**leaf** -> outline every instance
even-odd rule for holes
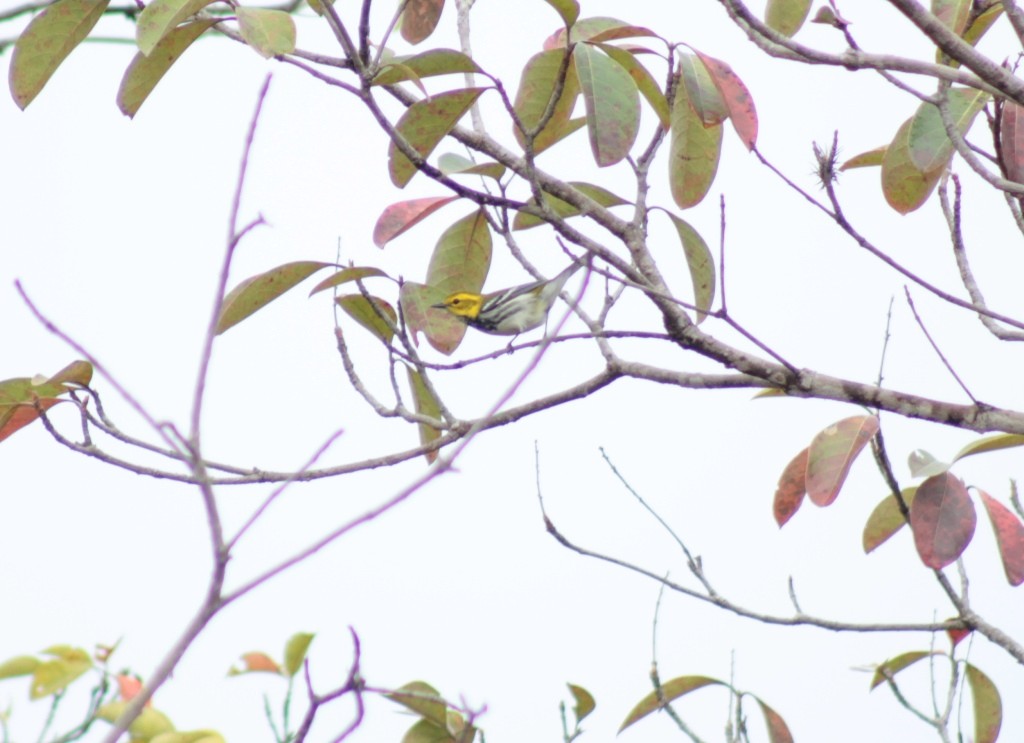
[[[808,16],[811,5],[811,0],[768,0],[765,15],[765,24],[787,37],[792,37],[802,26]]]
[[[875,508],[870,515],[865,525],[862,536],[862,545],[866,555],[873,551],[906,525],[906,520],[899,508],[899,504],[893,495],[887,495]],[[905,504],[909,507],[916,493],[917,487],[907,487],[900,492]]]
[[[556,89],[565,54],[565,50],[557,49],[538,53],[529,59],[524,67],[514,103],[514,110],[521,126],[515,126],[513,132],[519,145],[525,149],[527,142],[524,131],[532,131],[541,121],[550,100]],[[533,139],[533,152],[538,154],[566,136],[572,114],[579,92],[579,84],[574,65],[570,63],[566,68],[560,95],[551,115],[544,127]]]
[[[215,0],[152,0],[139,13],[136,23],[136,42],[139,50],[144,56],[149,56],[161,41],[183,21],[187,18],[194,15],[213,2]]]
[[[296,38],[296,29],[294,20],[290,14],[281,10],[238,7],[236,11],[240,33],[248,45],[265,58],[269,58],[290,53],[295,50]]]
[[[943,170],[949,162],[954,152],[954,146],[947,134],[937,106],[927,103],[922,103],[912,120],[908,136],[909,153],[913,165],[925,174],[936,170]],[[989,99],[989,94],[970,88],[951,88],[947,93],[949,116],[961,135],[966,134],[978,113]]]
[[[0,664],[0,679],[5,679],[33,674],[41,663],[40,660],[32,656],[23,655],[14,657],[7,660]]]
[[[941,569],[957,559],[970,541],[974,533],[977,518],[974,506],[963,483],[949,472],[929,477],[919,487],[910,509],[910,523],[918,553],[925,565],[934,569]]]
[[[592,17],[578,20],[573,24],[570,34],[570,41],[574,44],[582,42],[601,42],[625,38],[643,37],[662,38],[648,28],[633,25],[612,17]],[[560,29],[545,43],[545,48],[565,47],[565,29]]]
[[[439,94],[429,99],[418,101],[410,106],[396,125],[396,132],[425,160],[436,146],[456,125],[459,119],[463,116],[482,93],[485,88],[468,88]],[[389,145],[389,172],[393,183],[400,188],[406,186],[418,169],[404,154],[402,154],[393,141]]]
[[[201,19],[176,28],[161,39],[155,48],[146,56],[141,52],[137,53],[125,72],[117,96],[117,104],[122,113],[133,118],[155,87],[170,68],[191,44],[208,29],[216,23],[216,19]]]
[[[624,68],[598,49],[588,44],[582,43],[574,46],[573,59],[585,105],[587,122],[592,152],[598,167],[606,167],[617,163],[624,159],[635,141],[639,126],[639,97],[637,88],[632,78]]]
[[[993,527],[1001,559],[1008,582],[1015,587],[1024,582],[1024,525],[1018,517],[1001,503],[979,489],[978,491]]]
[[[883,194],[891,207],[901,214],[906,214],[919,208],[927,199],[937,184],[942,172],[941,168],[928,173],[922,172],[913,162],[910,156],[909,135],[913,119],[908,119],[898,130],[891,144],[887,147],[882,164],[881,177]]]
[[[413,368],[407,366],[407,371],[415,408],[418,414],[428,416],[435,419],[441,420],[441,410],[439,402],[426,383],[421,373]],[[421,445],[426,446],[441,437],[441,431],[427,423],[419,423],[418,426]],[[435,450],[424,453],[428,463],[432,463],[438,458],[438,452]]]
[[[306,633],[300,632],[291,636],[285,645],[284,662],[285,669],[287,676],[292,677],[300,670],[307,655],[308,649],[315,635],[311,633]]]
[[[407,80],[458,73],[481,72],[479,66],[469,57],[461,52],[449,49],[433,49],[417,55],[395,57],[389,60],[371,80],[373,85],[393,85]]]
[[[337,297],[335,301],[341,309],[358,323],[379,338],[389,346],[394,336],[393,325],[397,327],[398,315],[394,308],[387,302],[380,298],[371,296],[369,300],[361,294],[350,294]],[[380,315],[386,315],[391,321],[391,326]]]
[[[574,712],[577,724],[587,717],[596,707],[596,703],[592,695],[583,687],[572,684],[567,685],[575,701]]]
[[[974,46],[986,32],[991,28],[993,24],[1004,11],[1004,7],[1001,2],[990,7],[975,18],[974,20],[962,35],[964,41]]]
[[[40,409],[44,412],[60,402],[57,398],[70,390],[68,385],[77,386],[87,385],[91,380],[93,368],[88,362],[77,361],[70,364],[49,379],[29,378],[17,378],[0,381],[0,442],[18,430],[40,418]]]
[[[836,498],[855,458],[879,429],[878,417],[873,416],[855,416],[840,421],[828,427],[816,435],[809,448],[806,484],[808,497],[816,506],[829,506]]]
[[[612,59],[624,68],[630,76],[639,91],[649,103],[658,117],[662,127],[667,130],[671,123],[671,112],[664,94],[660,87],[651,74],[636,58],[634,54],[622,48],[608,44],[594,44]]]
[[[246,652],[241,656],[242,666],[241,668],[232,667],[228,672],[228,676],[233,676],[251,673],[270,673],[276,675],[282,675],[281,667],[270,656],[263,652],[259,651]]]
[[[792,459],[786,467],[780,477],[773,501],[773,513],[777,523],[780,528],[788,522],[797,511],[802,503],[806,492],[806,476],[809,448],[805,448]]]
[[[463,174],[481,175],[499,180],[504,176],[506,169],[504,165],[491,161],[476,163],[469,159],[453,153],[444,153],[438,159],[438,167],[444,175]]]
[[[403,737],[401,743],[456,743],[456,740],[448,732],[446,728],[440,727],[434,723],[425,719],[421,719],[410,728]]]
[[[569,185],[601,206],[606,207],[625,205],[630,203],[604,188],[596,185],[583,182],[571,181]],[[580,215],[581,210],[565,201],[545,193],[547,203],[555,214],[564,218]],[[546,224],[544,218],[521,211],[516,213],[512,226],[513,230],[523,230]],[[525,203],[536,206],[536,200],[532,198]]]
[[[409,229],[443,206],[459,198],[457,195],[446,197],[429,197],[409,200],[396,203],[389,206],[384,210],[378,219],[374,228],[373,237],[374,244],[381,249],[389,242]]]
[[[148,741],[162,734],[174,731],[174,726],[164,714],[151,707],[145,707],[136,719],[130,724],[129,729],[132,739],[132,743]],[[95,712],[97,717],[111,723],[115,722],[127,708],[128,702],[122,701],[117,701],[104,704]]]
[[[996,687],[989,677],[972,664],[965,663],[965,675],[972,694],[975,724],[974,743],[996,743],[1001,726],[1002,718],[1002,708],[1000,695]]]
[[[859,154],[849,159],[840,166],[840,171],[844,171],[857,168],[880,166],[882,165],[887,151],[888,145],[883,146]]]
[[[754,103],[748,89],[727,63],[697,51],[696,53],[707,69],[720,93],[727,109],[734,129],[748,150],[752,150],[756,143],[758,128],[758,120]]]
[[[965,628],[952,628],[945,631],[950,640],[953,648],[957,647],[961,641],[971,634],[972,630]]]
[[[414,681],[404,685],[393,692],[383,695],[388,699],[404,706],[416,713],[426,720],[442,728],[446,728],[447,722],[447,706],[440,696],[439,692],[427,683],[420,681]]]
[[[1016,434],[997,434],[979,439],[965,446],[954,456],[952,461],[955,462],[966,457],[982,453],[1024,446],[1024,435]]]
[[[149,739],[148,743],[225,743],[225,739],[218,732],[211,730],[197,730],[199,731],[179,732],[168,732],[159,734],[153,738]]]
[[[872,690],[888,680],[893,678],[899,673],[924,658],[943,655],[942,653],[931,651],[911,651],[887,660],[877,666],[870,685]]]
[[[959,36],[965,30],[971,10],[972,0],[931,0],[931,12],[949,29]]]
[[[429,37],[435,29],[444,7],[444,0],[409,0],[405,7],[400,20],[401,37],[411,44],[417,44]]]
[[[216,328],[218,335],[256,312],[314,273],[333,264],[313,261],[298,261],[284,264],[268,271],[244,280],[225,296]]]
[[[944,473],[950,468],[951,464],[937,459],[930,453],[922,449],[918,449],[911,452],[908,458],[908,464],[910,471],[912,477],[928,477]]]
[[[372,277],[385,277],[390,278],[386,273],[379,269],[372,267],[351,267],[342,270],[324,280],[319,283],[310,291],[309,296],[351,281],[356,281]]]
[[[58,0],[34,17],[15,42],[9,70],[9,83],[12,96],[19,108],[23,110],[32,102],[67,56],[84,40],[106,10],[109,0]]]
[[[400,290],[399,300],[407,325],[412,333],[413,340],[416,341],[416,333],[422,331],[433,348],[446,355],[450,355],[458,347],[466,333],[467,326],[463,322],[447,312],[434,308],[433,305],[439,304],[452,292],[436,287],[406,280]]]
[[[720,124],[729,117],[729,112],[715,83],[702,61],[694,55],[681,53],[678,67],[681,83],[686,86],[686,94],[692,107],[705,126]]]
[[[61,691],[92,668],[92,661],[86,652],[78,649],[76,653],[68,653],[63,656],[42,662],[33,670],[30,688],[30,699],[39,699]]]
[[[666,211],[673,223],[682,244],[690,273],[694,296],[694,304],[698,310],[696,319],[698,324],[704,320],[713,303],[715,291],[715,268],[711,253],[706,243],[697,231],[686,221],[670,212]]]
[[[669,181],[672,195],[676,204],[683,209],[696,205],[705,197],[715,176],[721,151],[722,125],[705,126],[691,105],[684,84],[676,87],[672,111],[669,153]]]
[[[760,699],[754,696],[759,705],[764,716],[769,736],[770,743],[793,743],[794,739],[790,731],[783,718],[772,708]]]
[[[1000,145],[1002,156],[1002,161],[1006,171],[1008,179],[1018,183],[1024,183],[1024,107],[1010,101],[1004,101],[1000,115]]]
[[[579,3],[575,0],[545,0],[561,17],[567,28],[570,27],[577,21],[580,11]]]
[[[663,701],[659,700],[657,693],[653,691],[645,696],[630,712],[618,730],[619,733],[649,714],[662,708],[665,703],[670,702],[700,688],[710,685],[726,685],[717,679],[701,676],[682,676],[661,684],[661,689]]]
[[[77,360],[71,363],[59,371],[47,380],[46,384],[61,385],[69,384],[77,386],[87,386],[91,382],[94,370],[92,364],[86,361]]]

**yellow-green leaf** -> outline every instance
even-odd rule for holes
[[[707,677],[694,675],[679,677],[661,684],[662,699],[653,691],[645,696],[630,712],[618,730],[620,733],[628,727],[649,714],[662,708],[664,702],[670,702],[695,690],[710,685],[725,685],[721,681]]]
[[[324,280],[319,283],[310,291],[309,296],[345,283],[371,277],[386,277],[390,278],[386,273],[379,269],[372,267],[352,267],[342,270]]]
[[[697,323],[702,322],[713,303],[715,291],[715,269],[711,251],[699,233],[686,221],[670,212],[666,211],[673,223],[682,244],[690,273],[694,296],[694,305],[698,308]]]
[[[633,53],[612,44],[594,44],[624,68],[633,80],[639,91],[649,103],[657,116],[663,128],[668,129],[671,123],[671,113],[666,98],[660,87],[651,74],[637,59]]]
[[[268,58],[293,52],[296,44],[296,30],[294,20],[290,14],[285,11],[261,8],[245,8],[239,7],[236,11],[240,33],[247,44],[263,57]]]
[[[139,15],[136,24],[136,42],[140,52],[147,57],[167,35],[185,19],[199,12],[215,0],[152,0],[143,9]]]
[[[407,371],[415,409],[418,414],[440,420],[441,412],[439,402],[427,385],[421,373],[411,367],[407,367]],[[441,434],[439,430],[425,423],[418,423],[420,442],[425,446],[440,438]],[[424,455],[428,463],[435,462],[439,453],[435,450],[428,452]],[[415,709],[412,704],[393,697],[391,698]],[[422,700],[414,700],[418,703]]]
[[[149,740],[148,743],[225,743],[224,737],[217,732],[212,730],[197,730],[199,731],[179,732],[167,732],[159,734]]]
[[[438,168],[446,175],[458,174],[479,175],[499,180],[504,176],[506,169],[504,165],[491,161],[476,163],[460,155],[452,153],[444,153],[438,159]]]
[[[1024,435],[1016,434],[997,434],[979,439],[965,446],[954,456],[952,461],[955,462],[963,458],[977,454],[993,451],[1024,446]]]
[[[696,205],[705,197],[716,174],[721,150],[722,134],[722,124],[705,126],[690,103],[685,85],[677,85],[673,104],[669,154],[669,182],[674,202],[683,209]]]
[[[635,141],[639,125],[639,96],[636,84],[624,68],[594,46],[586,43],[581,43],[574,46],[573,59],[585,105],[588,129],[592,152],[598,167],[610,166],[624,159]]]
[[[916,166],[910,156],[909,135],[913,119],[908,119],[898,130],[892,142],[886,149],[882,163],[881,176],[883,194],[891,207],[901,214],[906,214],[919,208],[927,199],[937,184],[942,172],[942,167],[926,173]]]
[[[301,261],[287,263],[243,281],[225,296],[215,333],[220,334],[262,308],[317,271],[334,264],[312,261]]]
[[[556,89],[565,54],[564,49],[553,49],[536,54],[528,60],[523,70],[514,104],[514,109],[523,128],[531,132],[541,121],[550,100]],[[536,136],[533,143],[534,152],[539,153],[565,136],[579,92],[579,84],[574,65],[570,62],[566,68],[560,95],[551,115],[544,127]],[[527,139],[517,125],[514,129],[514,134],[520,145],[525,148]]]
[[[32,656],[23,655],[14,657],[0,664],[0,679],[10,678],[33,674],[41,663],[40,660]]]
[[[117,96],[117,106],[126,116],[133,117],[168,70],[194,41],[217,22],[213,19],[201,19],[176,28],[162,38],[146,57],[142,52],[137,53],[124,74]]]
[[[393,692],[385,695],[385,697],[406,707],[437,726],[445,728],[447,724],[447,706],[441,698],[439,692],[427,683],[420,681],[414,681],[404,685]]]
[[[408,80],[456,73],[477,72],[481,70],[472,59],[461,52],[448,49],[435,49],[417,55],[395,57],[389,60],[372,79],[374,85],[392,85]]]
[[[844,171],[857,168],[869,167],[882,165],[889,145],[884,145],[872,150],[861,153],[849,159],[840,166],[840,170]]]
[[[590,183],[572,181],[568,184],[578,191],[584,194],[601,206],[608,207],[623,205],[630,203],[602,187]],[[546,194],[547,203],[556,214],[564,218],[580,215],[580,209],[556,197]],[[513,222],[513,230],[523,230],[542,225],[546,223],[541,217],[524,212],[517,212]],[[537,201],[532,197],[525,203],[535,205]]]
[[[729,112],[724,101],[707,68],[698,56],[691,54],[680,54],[678,66],[681,83],[686,86],[686,94],[693,109],[698,115],[705,126],[719,124],[728,118]]]
[[[36,699],[42,698],[63,690],[74,681],[80,677],[92,667],[92,661],[82,650],[80,654],[70,654],[65,657],[57,657],[51,660],[41,662],[33,671],[30,689],[30,699]]]
[[[391,342],[394,336],[393,325],[397,327],[398,315],[394,308],[386,301],[377,297],[372,297],[368,299],[361,294],[351,294],[337,297],[336,301],[340,308],[361,325],[387,344]],[[391,320],[391,325],[381,316],[382,314]]]
[[[28,25],[15,42],[9,70],[9,81],[12,97],[19,108],[25,109],[38,94],[71,51],[84,40],[107,8],[110,0],[58,0],[38,14]]]
[[[398,133],[421,157],[426,158],[443,138],[449,133],[482,93],[485,88],[469,88],[439,94],[431,98],[414,103],[403,115],[395,127]],[[389,145],[389,171],[392,182],[400,188],[406,186],[418,169],[391,141]]]
[[[894,678],[896,674],[925,658],[932,656],[942,656],[941,652],[921,651],[910,651],[887,660],[877,666],[870,685],[872,690],[888,680]]]
[[[580,10],[579,3],[575,0],[546,0],[546,2],[556,10],[567,27],[571,27],[577,20],[579,16]]]
[[[996,687],[989,677],[972,664],[968,663],[965,666],[965,674],[972,693],[975,724],[974,743],[996,743],[1001,726],[1002,718],[1002,708],[1000,695]]]
[[[305,633],[299,632],[290,637],[286,644],[284,658],[285,670],[288,676],[294,676],[302,666],[307,654],[309,646],[315,635],[311,633]]]
[[[456,739],[444,727],[440,727],[431,720],[421,719],[410,728],[403,737],[401,743],[456,743]]]
[[[581,722],[585,718],[596,708],[596,703],[592,695],[584,688],[580,686],[572,684],[567,685],[575,701],[574,709],[574,713],[577,723]]]
[[[899,504],[893,495],[887,495],[875,508],[869,516],[862,533],[862,546],[866,554],[873,551],[906,525],[906,520],[899,508]],[[917,490],[916,486],[905,488],[901,492],[902,499],[908,508],[912,502]]]
[[[810,0],[768,0],[765,15],[765,22],[771,28],[788,37],[792,37],[802,26],[806,19],[812,4]]]

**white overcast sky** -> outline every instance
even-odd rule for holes
[[[537,503],[534,448],[540,451],[540,481],[551,517],[575,541],[689,582],[684,561],[670,538],[631,498],[602,462],[599,446],[696,553],[719,591],[752,609],[789,614],[788,575],[807,613],[852,621],[930,621],[952,613],[905,533],[865,558],[859,529],[886,489],[865,455],[832,509],[805,508],[780,532],[771,516],[771,496],[784,465],[825,425],[859,411],[835,403],[752,399],[751,392],[696,392],[623,381],[583,401],[480,436],[448,474],[399,507],[228,609],[195,644],[155,701],[181,729],[216,728],[233,741],[269,740],[260,695],[284,686],[269,676],[225,680],[225,671],[245,650],[262,649],[279,656],[286,637],[299,630],[318,633],[311,652],[313,676],[322,690],[343,680],[350,660],[348,624],[363,638],[363,675],[375,687],[425,679],[447,695],[489,709],[481,721],[490,741],[560,739],[557,705],[568,681],[588,688],[598,700],[584,740],[608,741],[634,703],[647,693],[656,584],[566,551],[545,534]],[[230,283],[288,261],[348,259],[421,281],[435,239],[467,207],[453,204],[379,252],[370,239],[376,216],[391,202],[440,192],[421,175],[400,193],[387,180],[385,140],[368,115],[341,92],[221,38],[194,45],[131,122],[113,103],[131,46],[90,44],[78,49],[26,112],[0,99],[2,378],[55,372],[77,355],[33,320],[13,289],[16,277],[48,316],[104,363],[155,417],[186,427],[201,339],[209,314],[243,139],[264,74],[274,74],[252,155],[241,218],[266,217],[239,249]],[[0,593],[5,607],[0,659],[65,642],[87,647],[123,638],[114,664],[148,674],[198,605],[209,567],[206,531],[197,490],[120,471],[61,449],[36,425],[0,445]],[[684,215],[718,251],[719,193],[728,204],[727,254],[730,309],[750,330],[797,365],[863,381],[876,377],[890,296],[896,296],[886,378],[893,387],[960,402],[964,398],[927,346],[902,299],[902,280],[863,253],[756,162],[728,130],[720,174],[707,201]],[[323,461],[337,464],[412,446],[413,427],[376,419],[351,389],[336,355],[330,299],[298,290],[217,341],[205,417],[204,444],[210,458],[270,469],[296,468],[338,427],[346,431]],[[935,740],[932,734],[856,668],[929,644],[928,636],[862,636],[760,626],[671,594],[664,599],[657,633],[661,678],[692,674],[730,678],[780,711],[799,741]],[[885,144],[917,103],[872,75],[770,61],[749,43],[714,1],[644,2],[583,2],[584,15],[616,15],[728,61],[751,89],[761,118],[760,149],[815,194],[811,141],[826,142],[838,128],[844,156]],[[311,484],[289,491],[241,545],[228,578],[235,585],[393,493],[423,473],[419,460],[393,469]],[[840,189],[850,215],[880,246],[938,283],[955,290],[956,278],[935,200],[905,218],[885,206],[874,170],[844,174]],[[1016,352],[984,337],[973,320],[915,292],[919,310],[974,392],[991,403],[1022,408]],[[518,69],[557,25],[545,3],[478,0],[473,41],[478,62],[516,89]],[[993,307],[1019,314],[1020,240],[996,201],[969,177],[964,229]],[[1022,594],[1007,587],[982,513],[966,558],[976,608],[1013,635],[1024,638]],[[518,354],[436,379],[452,410],[467,417],[482,412],[528,361]],[[843,7],[864,47],[929,57],[907,22],[878,3]],[[978,639],[970,658],[997,682],[1004,701],[1004,741],[1024,739],[1020,667]],[[593,374],[600,362],[591,350],[570,344],[552,349],[516,400],[553,391]],[[947,458],[972,435],[884,416],[888,444],[907,485],[905,456],[917,446]],[[596,171],[582,132],[541,164],[563,178],[596,182],[629,197],[627,165]],[[1004,499],[1009,478],[1021,476],[1019,451],[966,462],[956,473]],[[706,690],[678,707],[708,740],[719,740],[728,703],[722,691]],[[24,681],[0,682],[0,709],[13,705],[15,741],[34,739],[42,703],[28,704]],[[356,741],[397,740],[411,721],[390,703],[373,701]],[[685,264],[668,222],[655,215],[653,247],[674,289],[689,292]],[[268,490],[256,486],[219,492],[226,523],[237,528]],[[348,333],[373,388],[386,393],[382,350],[355,328]],[[548,231],[523,234],[526,251],[549,276],[565,264]],[[693,355],[637,346],[637,355],[674,369],[712,369]],[[680,740],[663,715],[622,734],[622,741]],[[133,433],[147,430],[101,378],[95,382],[113,416]],[[337,53],[308,10],[299,22],[299,46]],[[488,289],[526,279],[498,247]],[[637,301],[618,317],[622,327],[661,327]],[[511,139],[495,96],[484,95],[485,115],[495,134]],[[470,333],[457,357],[487,352],[506,341]],[[841,49],[836,32],[810,25],[802,40]],[[456,46],[450,7],[431,46]],[[997,31],[984,47],[1002,58],[1007,37]],[[662,159],[654,199],[669,206]],[[926,700],[925,669],[906,691]],[[76,429],[68,407],[54,416],[71,435]],[[104,20],[104,34],[126,34],[128,24]],[[341,726],[346,706],[326,716]],[[313,739],[329,740],[326,720]],[[763,735],[753,706],[749,724]]]

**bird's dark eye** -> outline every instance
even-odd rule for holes
[[[453,305],[457,305],[459,304],[461,300],[459,298],[455,298],[451,300],[451,304]]]

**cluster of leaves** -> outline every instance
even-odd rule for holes
[[[36,376],[31,378],[25,377],[14,378],[0,381],[0,442],[16,431],[38,419],[43,413],[59,403],[68,401],[63,396],[85,387],[91,382],[93,371],[92,365],[84,361],[75,361],[50,377]]]

